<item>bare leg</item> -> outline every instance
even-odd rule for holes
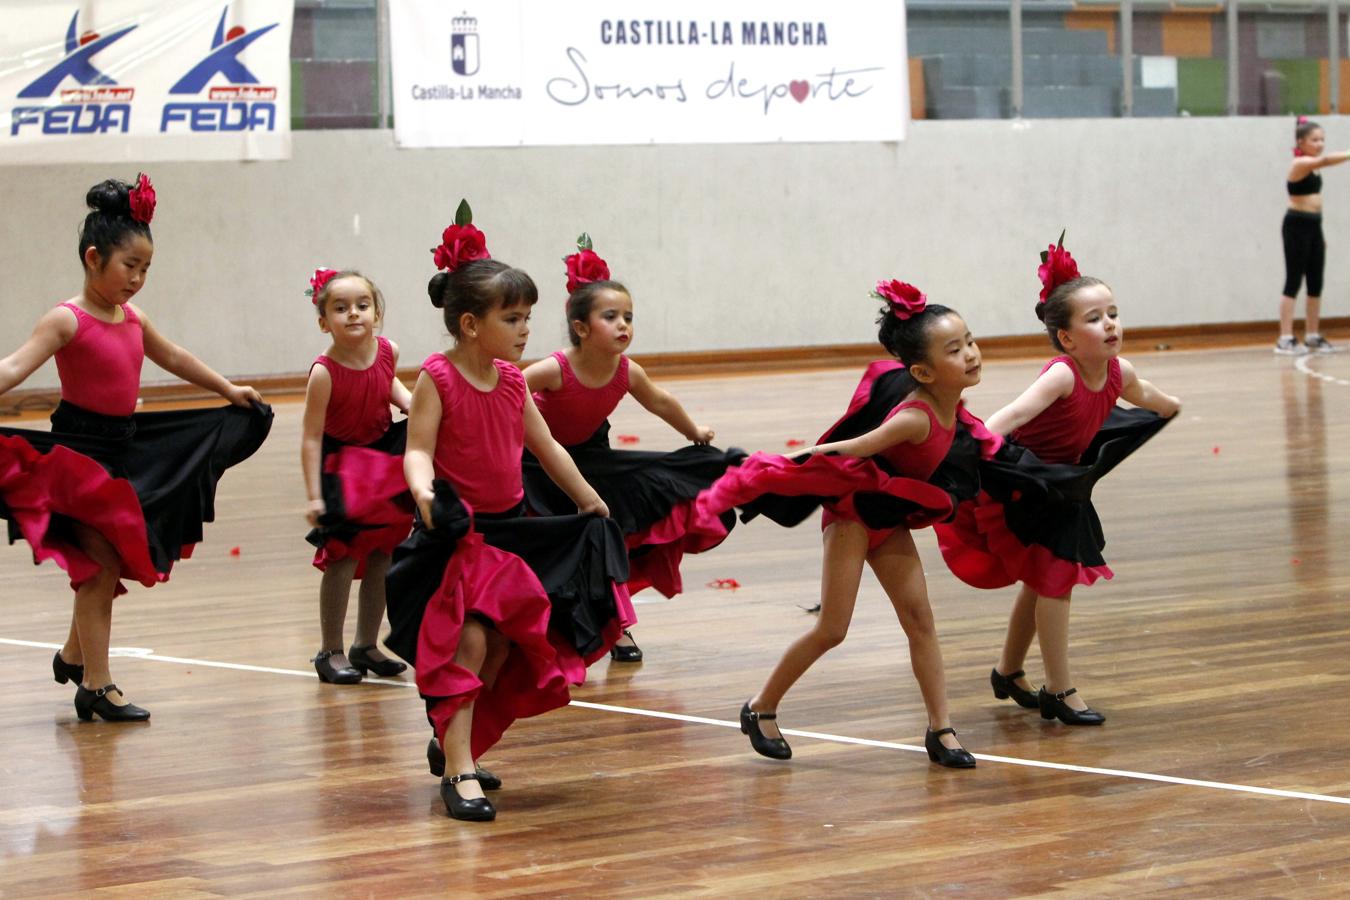
[[[925,703],[930,727],[934,731],[951,727],[945,684],[945,672],[931,608],[928,598],[922,564],[910,531],[896,528],[882,545],[868,555],[867,560],[890,599],[908,641],[912,668]],[[944,734],[939,739],[947,748],[956,749],[962,746],[954,734]]]
[[[750,709],[761,712],[774,712],[782,698],[795,682],[820,656],[843,641],[851,621],[861,577],[862,566],[867,554],[868,536],[866,530],[856,522],[841,520],[831,524],[825,531],[822,569],[821,610],[811,629],[790,645],[759,692],[750,702]],[[782,737],[774,721],[760,721],[760,728],[767,738]]]
[[[72,606],[72,615],[67,639],[59,652],[63,661],[75,665],[81,665],[83,661],[83,652],[79,642],[77,625],[74,606]]]
[[[1280,301],[1279,313],[1280,321],[1280,337],[1293,336],[1295,302],[1295,298],[1287,296],[1281,296]]]
[[[1020,588],[1011,611],[1004,646],[996,669],[1000,674],[1005,675],[1024,669],[1026,656],[1036,632],[1037,592],[1024,583]],[[1033,690],[1024,676],[1013,682],[1025,690]]]
[[[1052,693],[1060,693],[1075,686],[1071,677],[1068,656],[1068,641],[1071,592],[1061,598],[1039,597],[1036,607],[1036,622],[1042,656],[1046,671],[1046,690]],[[1074,693],[1063,701],[1071,708],[1079,711],[1089,708],[1079,693]]]
[[[93,691],[113,683],[109,662],[110,629],[114,593],[121,567],[121,561],[111,544],[95,530],[77,522],[74,527],[76,541],[82,551],[101,566],[100,574],[79,586],[75,596],[74,619],[77,642],[81,652],[85,669],[83,686]],[[107,694],[106,699],[118,706],[126,705],[127,701],[120,691]]]
[[[1320,296],[1307,296],[1305,306],[1305,335],[1310,334],[1320,334]]]
[[[344,668],[350,665],[345,655],[343,637],[350,589],[357,563],[355,559],[344,559],[329,564],[322,577],[320,589],[320,603],[321,649],[334,651],[330,659],[330,664],[336,668]]]
[[[485,629],[487,643],[485,657],[479,673],[480,680],[487,686],[493,685],[500,670],[508,656],[510,648],[510,640],[494,629]]]
[[[476,767],[471,752],[471,734],[474,704],[469,702],[455,712],[447,726],[442,743],[447,762],[446,775],[474,773]],[[476,674],[481,671],[488,649],[488,629],[480,622],[470,617],[464,623],[454,659],[456,664]],[[471,780],[452,785],[462,799],[473,799],[485,797],[478,781]]]
[[[377,662],[388,658],[379,651],[377,644],[380,628],[384,619],[386,606],[385,589],[385,577],[391,561],[389,554],[374,552],[367,556],[365,573],[360,585],[357,623],[354,644],[359,647],[371,647],[368,656]]]

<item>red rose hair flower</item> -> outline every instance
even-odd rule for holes
[[[457,209],[453,223],[443,231],[441,245],[431,250],[437,268],[449,272],[453,272],[465,264],[475,260],[490,258],[483,232],[471,224],[472,218],[471,210],[466,200],[462,199]]]
[[[873,298],[886,301],[897,318],[903,321],[922,312],[926,307],[926,295],[913,285],[895,280],[879,281],[871,295]]]
[[[1043,286],[1037,303],[1043,303],[1058,286],[1081,276],[1079,270],[1071,254],[1063,246],[1063,231],[1057,244],[1049,246],[1047,250],[1040,253],[1041,263],[1036,272]]]
[[[584,231],[577,240],[578,252],[564,258],[568,278],[566,287],[569,294],[573,293],[580,285],[610,279],[611,274],[606,261],[593,251],[591,238]]]
[[[152,220],[156,205],[156,193],[148,176],[139,172],[136,185],[129,191],[130,211],[133,220],[149,225]]]
[[[305,292],[311,297],[311,302],[317,305],[319,295],[325,286],[335,277],[339,274],[337,270],[326,268],[317,268],[310,280],[310,289]]]

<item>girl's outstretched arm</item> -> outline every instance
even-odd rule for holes
[[[525,394],[524,412],[525,444],[538,460],[548,476],[577,504],[580,513],[594,513],[607,517],[609,513],[607,506],[596,492],[584,479],[570,455],[552,436],[530,393]]]
[[[561,389],[563,383],[561,367],[555,357],[551,356],[537,361],[526,367],[523,373],[526,380],[528,390],[532,393],[542,391],[555,391]]]
[[[220,395],[235,405],[247,407],[253,402],[262,402],[261,395],[250,386],[236,385],[216,372],[188,351],[165,338],[155,329],[147,316],[137,307],[133,307],[141,321],[144,338],[145,355],[154,363],[179,378]]]
[[[667,391],[655,385],[640,366],[629,360],[629,393],[646,409],[664,420],[687,439],[696,444],[709,444],[715,436],[713,429],[694,423],[677,399]]]
[[[920,409],[910,408],[899,412],[876,429],[852,439],[822,444],[808,448],[804,453],[813,454],[834,453],[847,456],[868,457],[901,443],[920,443],[928,437],[931,426],[928,416]]]
[[[38,320],[30,337],[15,351],[0,361],[0,394],[6,393],[20,384],[75,336],[78,325],[75,314],[69,309],[58,306],[45,314]]]
[[[1165,393],[1146,380],[1139,378],[1132,365],[1125,360],[1121,359],[1122,386],[1121,397],[1134,405],[1154,412],[1165,418],[1171,418],[1181,410],[1181,401],[1176,397]]]
[[[303,476],[308,500],[306,517],[311,527],[317,527],[319,517],[326,512],[321,489],[322,451],[323,430],[326,417],[326,410],[331,394],[332,385],[330,373],[323,365],[315,364],[311,369],[307,383],[302,424],[301,459]]]
[[[1339,165],[1350,160],[1350,152],[1333,152],[1314,157],[1296,157],[1291,164],[1291,180],[1299,180],[1317,169]]]
[[[430,375],[421,371],[411,394],[406,445],[403,464],[405,477],[426,528],[433,528],[431,507],[434,496],[432,485],[435,476],[433,460],[442,413],[440,396]]]
[[[411,393],[395,374],[391,384],[390,402],[406,415],[409,411],[411,400]],[[397,365],[399,357],[399,350],[396,343],[390,341],[395,371],[397,374]]]
[[[999,410],[985,421],[986,426],[991,432],[1005,437],[1039,415],[1056,400],[1069,396],[1072,392],[1074,384],[1074,375],[1067,362],[1059,362],[1047,369],[1016,399]]]

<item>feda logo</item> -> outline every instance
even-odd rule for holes
[[[91,58],[135,29],[135,24],[103,36],[91,31],[78,34],[78,9],[70,20],[65,38],[65,56],[55,65],[18,92],[17,97],[27,99],[49,98],[59,90],[60,105],[15,106],[11,114],[11,137],[27,126],[39,126],[43,134],[81,134],[114,131],[127,132],[130,120],[130,101],[134,96],[134,87],[119,86],[116,81],[94,66]],[[69,79],[73,79],[79,87],[62,87]]]
[[[462,16],[452,18],[451,53],[452,70],[463,77],[477,74],[480,65],[479,42],[477,31],[477,18],[468,16],[466,11]]]
[[[171,95],[200,95],[218,75],[228,83],[209,86],[206,100],[166,103],[163,109],[160,131],[165,132],[176,124],[191,132],[241,131],[258,129],[271,131],[275,129],[277,87],[260,85],[258,78],[238,57],[247,47],[280,24],[274,23],[250,32],[237,25],[226,30],[226,20],[229,9],[227,5],[223,10],[212,39],[210,53],[192,68],[169,89]]]

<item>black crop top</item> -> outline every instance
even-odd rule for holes
[[[1313,171],[1298,181],[1287,181],[1287,191],[1290,196],[1302,196],[1320,194],[1322,185],[1322,178],[1319,173]]]

